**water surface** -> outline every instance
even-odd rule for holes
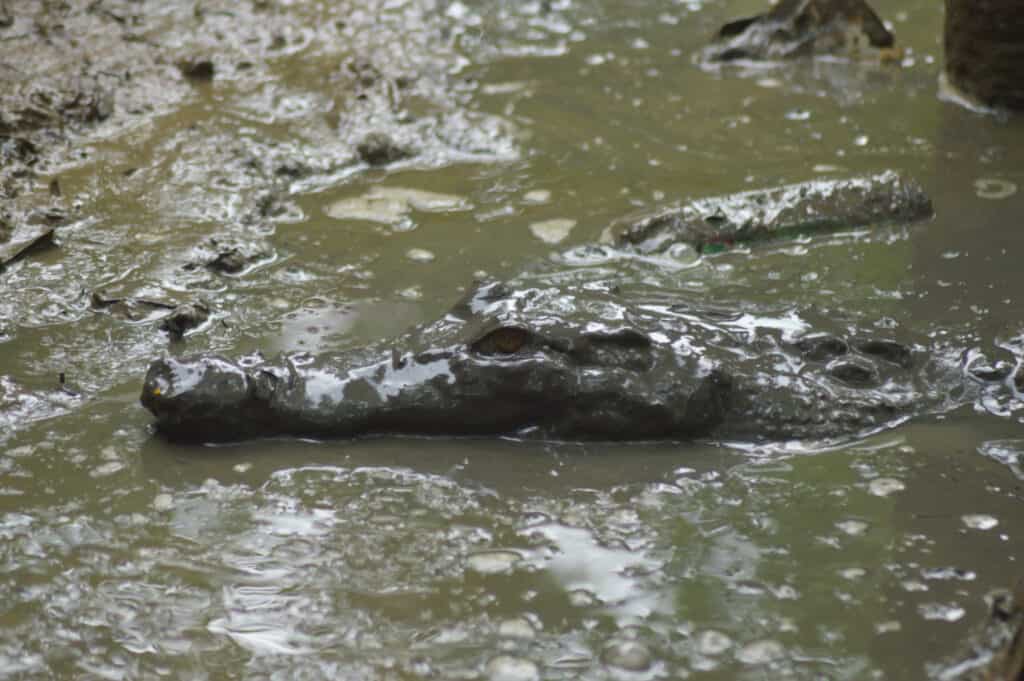
[[[901,68],[822,62],[749,71],[704,69],[691,58],[718,24],[761,8],[758,2],[439,2],[334,2],[277,9],[273,21],[245,23],[256,9],[209,11],[198,31],[223,32],[225,54],[262,49],[253,68],[227,69],[179,103],[127,129],[101,130],[83,142],[86,158],[51,169],[77,219],[59,232],[61,246],[3,272],[0,305],[0,669],[14,678],[546,678],[925,678],[937,672],[986,612],[985,594],[1016,581],[1023,430],[1017,404],[970,405],[843,445],[714,443],[587,445],[489,440],[382,439],[315,443],[273,441],[221,447],[175,447],[154,437],[137,397],[146,364],[159,353],[312,351],[358,345],[441,315],[480,274],[569,282],[600,278],[646,294],[748,307],[779,318],[808,307],[882,329],[898,326],[949,347],[991,347],[1021,334],[1024,151],[1022,123],[971,113],[937,99],[941,12],[934,2],[903,0],[881,7],[907,53]],[[553,254],[596,240],[615,218],[685,198],[886,168],[915,175],[935,198],[935,220],[778,243],[675,263],[615,259],[582,265]],[[212,321],[174,346],[149,315],[131,319],[89,306],[91,291],[212,304]],[[237,276],[184,268],[210,236],[260,244],[260,254]],[[418,155],[382,170],[359,162],[355,145],[373,130],[386,130]],[[169,3],[150,33],[186,43],[190,5]],[[357,60],[369,61],[380,76],[360,97],[353,96]],[[80,397],[53,392],[60,371]]]

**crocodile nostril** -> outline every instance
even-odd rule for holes
[[[855,387],[864,387],[876,385],[879,379],[878,373],[874,366],[861,361],[845,359],[832,362],[827,368],[830,375],[839,381]]]

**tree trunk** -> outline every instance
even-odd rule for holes
[[[988,106],[1024,110],[1024,2],[1020,0],[946,0],[946,10],[944,40],[947,77],[950,83],[962,93]]]

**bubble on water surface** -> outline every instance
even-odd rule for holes
[[[653,656],[649,648],[641,642],[630,640],[613,640],[606,645],[602,654],[602,660],[608,665],[631,671],[639,672],[648,670],[653,662]]]
[[[782,658],[784,654],[784,648],[780,642],[769,639],[757,641],[748,644],[739,649],[736,654],[736,659],[740,662],[747,665],[759,665],[768,663]]]
[[[924,578],[930,580],[949,580],[974,581],[977,576],[975,572],[954,567],[941,567],[939,568],[932,568],[924,569],[920,572]]]
[[[875,625],[875,631],[879,634],[892,633],[897,632],[902,630],[902,624],[896,620],[888,620],[890,621],[880,622]]]
[[[965,526],[971,529],[984,530],[989,530],[997,526],[999,523],[998,519],[990,515],[984,514],[968,514],[962,516],[961,519]]]
[[[732,647],[733,643],[732,639],[724,633],[714,630],[708,630],[700,633],[696,639],[696,647],[699,653],[710,656],[714,656],[723,653]]]
[[[154,510],[161,512],[171,511],[174,507],[174,499],[172,495],[167,493],[162,493],[155,495],[152,506],[153,505]]]
[[[955,604],[926,603],[918,607],[919,612],[924,619],[931,621],[938,621],[955,622],[960,620],[965,614],[965,609]]]
[[[418,248],[411,248],[406,253],[406,257],[415,262],[428,263],[435,259],[435,255],[433,252],[426,249]]]
[[[576,589],[569,592],[569,601],[572,606],[581,608],[592,607],[599,604],[600,600],[590,591],[586,589]]]
[[[539,668],[534,662],[528,659],[509,655],[502,655],[492,659],[487,663],[485,671],[486,677],[491,681],[533,681],[540,678]]]
[[[848,535],[853,536],[858,536],[864,534],[868,528],[868,524],[866,522],[858,520],[847,520],[836,523],[836,527]]]
[[[523,197],[524,202],[531,204],[541,204],[546,203],[551,200],[552,193],[547,190],[540,189],[538,190],[532,190],[525,193]]]
[[[700,259],[700,255],[692,245],[687,243],[678,243],[671,246],[666,252],[666,256],[680,265],[689,266],[697,263]]]
[[[869,492],[873,495],[881,497],[885,497],[904,490],[906,485],[900,480],[893,478],[883,478],[873,479],[869,484]]]
[[[612,546],[600,541],[591,530],[557,523],[531,526],[523,532],[535,539],[543,538],[552,550],[539,564],[569,592],[571,603],[578,607],[590,607],[600,603],[623,615],[645,617],[655,610],[670,607],[656,590],[645,589],[642,575],[657,571],[662,565],[641,551],[632,551],[627,548],[630,538],[624,539],[625,543]],[[563,516],[563,521],[572,522],[570,518]],[[628,522],[631,515],[621,520]]]
[[[403,187],[375,186],[361,196],[339,200],[327,206],[324,212],[330,217],[341,220],[357,220],[402,226],[412,211],[431,212],[450,212],[464,210],[471,208],[463,197]]]
[[[477,573],[489,575],[510,573],[523,558],[518,552],[503,550],[495,550],[472,554],[466,559],[467,567]]]
[[[210,622],[206,628],[212,633],[225,635],[232,639],[238,645],[257,655],[299,655],[313,652],[308,637],[298,633],[271,626],[252,624],[241,626],[233,625],[228,619],[219,618]]]
[[[534,236],[543,241],[550,244],[556,244],[567,238],[576,224],[575,220],[564,218],[556,218],[554,219],[532,223],[529,227]]]
[[[422,289],[418,286],[412,286],[398,291],[398,295],[409,300],[420,300],[423,296]]]
[[[350,199],[343,199],[328,206],[325,211],[328,216],[340,220],[354,220],[375,222],[385,224],[393,224],[398,222],[406,216],[408,207],[406,203],[397,199],[385,197],[364,196]]]
[[[979,178],[974,181],[975,194],[980,198],[990,200],[1000,200],[1008,198],[1017,193],[1017,185],[1013,182],[1008,180],[996,178]]]
[[[90,476],[95,478],[102,477],[106,477],[114,474],[125,468],[123,463],[115,461],[110,461],[96,467],[90,471]]]
[[[498,625],[498,635],[504,638],[531,640],[536,637],[536,632],[532,624],[526,618],[520,617],[517,617],[504,620]]]

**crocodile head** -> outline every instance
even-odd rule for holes
[[[467,435],[490,434],[535,435],[554,438],[604,439],[690,437],[710,434],[726,416],[732,390],[730,375],[701,353],[682,351],[609,291],[587,291],[583,296],[552,289],[512,290],[499,282],[481,285],[436,321],[420,326],[393,341],[351,351],[317,356],[293,355],[276,364],[257,362],[245,366],[214,356],[158,360],[151,365],[142,392],[142,404],[154,414],[158,429],[174,439],[229,440],[272,435],[343,437],[382,433]]]
[[[730,22],[723,26],[703,54],[707,61],[720,62],[740,60],[767,61],[818,55],[852,56],[888,59],[896,55],[893,36],[865,0],[783,0],[767,13]]]

